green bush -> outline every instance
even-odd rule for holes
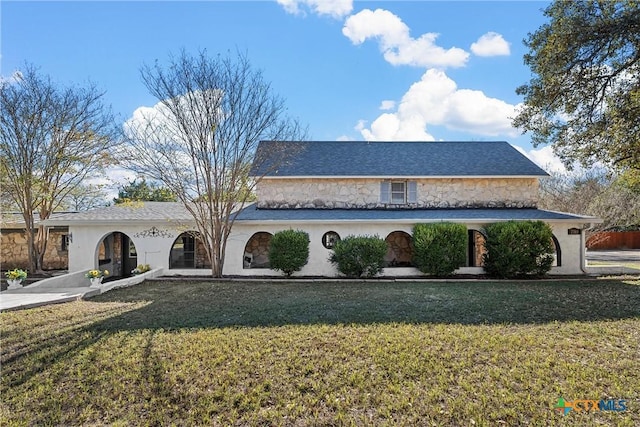
[[[274,270],[279,270],[283,272],[288,276],[297,271],[307,264],[309,255],[309,237],[306,232],[299,230],[292,230],[290,229],[277,232],[273,236],[270,242],[269,257],[270,268]]]
[[[526,276],[542,276],[550,270],[553,263],[554,248],[552,231],[549,225],[541,221],[510,221],[488,225],[485,229],[486,235],[486,252],[483,256],[484,260],[484,269],[490,276],[502,278],[512,278]]]
[[[467,228],[463,224],[445,223],[416,224],[413,229],[413,236],[414,254],[413,261],[417,268],[424,273],[439,276],[450,275],[458,268],[465,265],[466,261],[467,239]]]
[[[384,257],[387,251],[387,245],[385,241],[378,236],[355,236],[351,235],[335,243],[333,251],[329,259],[332,264],[336,265],[339,271],[349,277],[372,277],[383,271],[384,261]]]

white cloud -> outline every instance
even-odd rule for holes
[[[476,42],[472,43],[470,49],[475,55],[484,57],[497,56],[506,56],[510,55],[510,44],[505,40],[501,34],[494,32],[488,32],[480,37]]]
[[[311,9],[312,12],[321,15],[327,15],[337,19],[341,18],[351,13],[353,6],[353,0],[276,0],[284,8],[286,12],[293,14],[305,14],[304,9]]]
[[[366,140],[435,140],[428,130],[428,125],[437,125],[473,134],[493,137],[502,135],[514,137],[518,135],[518,131],[511,126],[511,119],[515,114],[516,105],[512,105],[498,99],[489,97],[479,90],[458,89],[456,83],[441,70],[431,69],[423,74],[421,80],[413,84],[404,95],[396,111],[382,114],[372,122],[370,127],[366,128],[366,122],[360,121],[356,128]]]
[[[394,106],[396,105],[395,101],[391,100],[383,100],[379,108],[380,110],[384,110],[385,111],[387,110],[391,110],[396,107]]]
[[[533,149],[527,152],[523,149],[517,146],[514,146],[540,167],[549,173],[555,173],[566,174],[567,170],[559,157],[555,155],[551,146],[546,146],[540,149]]]
[[[12,73],[9,77],[0,76],[0,84],[8,83],[9,84],[14,84],[19,82],[24,79],[22,72],[18,70]]]
[[[461,67],[465,65],[470,55],[464,50],[456,47],[445,49],[435,44],[438,34],[434,33],[426,33],[416,39],[412,38],[408,27],[398,16],[386,10],[380,9],[373,11],[369,9],[364,9],[346,20],[342,32],[354,45],[362,44],[368,39],[373,38],[378,39],[379,47],[386,61],[394,65],[406,65],[443,68],[450,67]]]

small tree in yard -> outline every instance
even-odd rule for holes
[[[372,277],[383,271],[384,259],[387,249],[387,245],[385,241],[377,236],[348,236],[344,239],[337,242],[333,248],[333,252],[329,259],[331,263],[336,265],[339,271],[349,277]]]
[[[464,225],[451,223],[435,223],[431,224],[416,224],[413,229],[414,257],[414,263],[423,273],[440,276],[452,274],[456,269],[465,264],[466,260],[467,228]]]
[[[307,233],[303,231],[290,229],[277,232],[273,236],[270,243],[269,256],[270,265],[273,270],[280,270],[288,276],[297,271],[307,264],[309,255],[309,237]]]
[[[541,221],[510,221],[501,223],[490,224],[485,228],[486,236],[486,252],[483,257],[485,271],[491,276],[503,278],[511,278],[530,275],[541,276],[547,273],[551,268],[553,261],[553,234],[549,225]]]
[[[0,200],[19,210],[24,220],[28,250],[30,272],[41,271],[47,247],[47,230],[36,221],[46,220],[55,211],[64,207],[73,197],[85,192],[89,179],[99,177],[105,168],[115,163],[110,154],[116,145],[113,118],[109,109],[104,103],[104,93],[91,83],[81,87],[60,85],[28,63],[22,72],[17,72],[12,79],[0,79]]]

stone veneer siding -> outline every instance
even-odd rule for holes
[[[417,202],[409,205],[380,204],[380,184],[383,179],[357,178],[352,179],[346,178],[273,179],[263,178],[257,186],[257,207],[262,208],[321,208],[334,209],[355,208],[365,209],[399,207],[422,208],[483,208],[492,207],[527,208],[536,207],[537,203],[538,182],[537,178],[431,178],[387,180],[391,181],[417,181]]]
[[[28,246],[27,243],[26,234],[24,230],[20,230],[4,229],[0,235],[0,257],[2,270],[8,270],[16,268],[28,269],[29,264]],[[62,250],[62,244],[63,236],[69,233],[66,231],[50,230],[46,250],[43,259],[43,270],[63,270],[68,268],[68,250]]]

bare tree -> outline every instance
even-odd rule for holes
[[[592,230],[615,229],[637,229],[640,225],[640,191],[629,184],[618,175],[613,175],[605,170],[596,169],[579,174],[555,174],[541,182],[539,208],[596,216],[603,219],[603,223],[597,225]]]
[[[108,184],[84,184],[77,187],[67,195],[60,207],[67,210],[78,212],[107,206],[110,204],[109,199],[109,195],[107,190]]]
[[[42,221],[59,207],[63,200],[89,176],[94,176],[112,161],[106,149],[113,146],[113,118],[102,102],[104,93],[99,91],[93,83],[85,87],[62,87],[53,82],[50,77],[39,74],[37,68],[27,64],[24,71],[14,74],[15,78],[0,81],[0,178],[3,191],[19,209],[23,216],[26,228],[31,271],[40,271],[46,247],[46,232],[34,222],[34,211]]]
[[[124,133],[129,144],[123,155],[123,163],[139,174],[161,182],[173,192],[190,212],[194,219],[212,266],[212,275],[219,278],[222,274],[227,239],[238,212],[252,196],[252,191],[258,179],[248,180],[249,165],[254,161],[257,144],[261,140],[287,140],[304,138],[305,132],[296,121],[288,116],[283,99],[274,94],[269,84],[265,82],[261,71],[252,68],[244,54],[210,57],[203,51],[194,56],[182,51],[179,55],[170,57],[168,64],[164,67],[157,62],[152,66],[144,66],[141,70],[142,80],[148,89],[160,102],[152,109],[139,109],[124,126]],[[287,153],[270,153],[270,162],[283,160]]]

